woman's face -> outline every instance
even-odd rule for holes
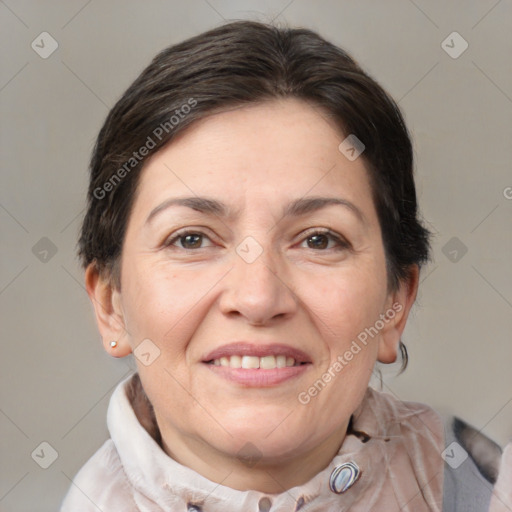
[[[120,291],[114,293],[115,310],[126,331],[118,343],[134,351],[143,386],[154,408],[164,440],[180,437],[233,457],[249,445],[265,460],[286,459],[315,449],[345,431],[349,418],[362,399],[377,358],[392,362],[403,326],[397,322],[405,315],[400,293],[388,294],[385,256],[378,219],[372,199],[368,175],[362,158],[348,159],[338,148],[344,137],[324,114],[301,101],[288,99],[233,110],[201,120],[150,159],[142,172],[122,251]]]

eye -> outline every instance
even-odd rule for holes
[[[210,240],[208,236],[204,233],[199,231],[193,231],[189,230],[187,231],[182,231],[177,233],[169,239],[165,241],[164,246],[166,247],[175,246],[178,242],[181,246],[176,247],[188,250],[200,249],[205,247],[201,247],[202,243],[204,239]]]
[[[319,250],[323,251],[332,249],[339,250],[350,248],[350,244],[344,239],[329,230],[317,230],[312,231],[304,238],[304,242],[308,244],[308,248],[315,250]],[[164,247],[175,247],[187,250],[195,250],[207,247],[202,245],[205,240],[211,241],[209,237],[204,233],[200,231],[185,230],[175,234],[164,243]],[[213,245],[210,242],[209,246]]]
[[[329,230],[316,230],[309,233],[304,240],[308,244],[308,248],[316,250],[327,250],[331,249],[340,250],[346,249],[350,247],[350,245],[347,241],[335,234]],[[330,242],[333,242],[335,246],[333,248],[332,243],[329,247]]]

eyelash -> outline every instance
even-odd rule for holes
[[[303,240],[306,240],[316,235],[325,235],[338,244],[338,248],[322,249],[318,251],[323,252],[331,250],[345,250],[351,247],[350,243],[337,235],[329,229],[315,229],[305,234]],[[171,238],[164,242],[164,247],[169,247],[173,246],[175,242],[189,235],[200,235],[209,238],[207,234],[199,230],[193,230],[187,229],[177,233]],[[189,249],[182,247],[180,248],[186,251],[195,251],[205,248],[201,247],[194,249]],[[310,250],[316,250],[315,248]]]

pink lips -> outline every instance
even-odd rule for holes
[[[271,387],[298,376],[302,374],[310,368],[312,362],[310,357],[304,352],[298,349],[282,344],[258,344],[243,342],[236,342],[225,345],[214,350],[207,354],[203,359],[203,363],[211,363],[205,366],[218,375],[228,380],[247,387]],[[270,369],[256,369],[234,368],[223,366],[216,366],[212,364],[213,360],[223,357],[230,357],[234,355],[263,357],[271,355],[277,356],[282,355],[295,358],[296,366]]]

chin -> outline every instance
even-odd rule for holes
[[[208,441],[220,450],[229,453],[233,456],[239,458],[249,457],[264,458],[268,460],[277,459],[281,460],[285,458],[294,456],[297,452],[304,450],[306,439],[310,439],[311,435],[307,436],[304,427],[290,428],[280,430],[281,426],[266,424],[262,424],[260,417],[259,422],[248,428],[248,424],[242,425],[233,425],[225,424],[225,428],[231,435],[227,434],[221,439],[217,439]]]

